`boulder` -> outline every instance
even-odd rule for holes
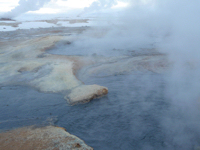
[[[79,103],[86,103],[92,100],[93,99],[101,97],[107,94],[108,93],[108,89],[105,87],[97,85],[82,85],[72,90],[70,94],[65,96],[66,101],[67,100],[69,104],[73,105]]]

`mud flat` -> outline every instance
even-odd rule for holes
[[[15,21],[15,20],[8,18],[0,18],[0,21]]]
[[[34,29],[38,30],[39,28],[42,29],[51,28],[55,28],[55,30],[61,30],[58,28],[63,28],[65,31],[66,27],[74,28],[79,27],[79,28],[84,27],[86,28],[94,24],[93,23],[93,22],[88,19],[76,19],[58,18],[46,20],[28,20],[14,20],[7,18],[0,18],[0,32],[12,31],[26,29]],[[33,17],[28,17],[31,18]]]

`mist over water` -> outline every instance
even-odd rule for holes
[[[172,63],[167,82],[168,86],[168,93],[174,101],[192,103],[199,100],[199,75],[200,71],[199,69],[200,43],[197,41],[200,37],[200,21],[197,16],[200,12],[199,6],[200,2],[196,1],[179,0],[175,2],[171,0],[151,0],[147,1],[132,1],[128,7],[121,11],[121,12],[117,19],[109,18],[109,21],[113,23],[109,25],[109,30],[104,30],[102,37],[90,39],[91,38],[84,38],[76,42],[76,46],[81,47],[79,43],[82,43],[92,49],[98,49],[97,54],[105,55],[109,54],[108,49],[112,50],[113,49],[133,50],[140,51],[142,47],[149,49],[153,48],[162,53],[167,54],[170,62]],[[96,31],[90,31],[93,33]]]
[[[156,77],[154,80],[142,73],[145,78],[140,82],[140,78],[136,75],[131,75],[128,79],[127,76],[122,77],[124,81],[120,85],[116,85],[119,79],[115,81],[109,89],[114,89],[123,92],[117,94],[117,98],[120,99],[118,103],[122,104],[127,114],[130,106],[124,105],[128,103],[125,99],[133,102],[137,99],[141,105],[141,109],[137,110],[139,114],[144,113],[143,109],[152,110],[155,102],[152,97],[159,97],[156,102],[162,102],[160,111],[158,105],[154,107],[159,112],[148,119],[152,120],[156,119],[159,124],[160,133],[161,137],[155,137],[158,138],[163,139],[163,144],[166,149],[191,149],[199,143],[200,122],[199,113],[199,105],[200,71],[199,66],[200,46],[198,41],[200,34],[200,23],[197,15],[200,13],[199,2],[195,1],[184,1],[169,1],[146,1],[146,3],[140,2],[142,1],[132,2],[130,6],[126,8],[115,18],[111,15],[106,15],[105,17],[109,23],[109,25],[98,30],[95,29],[90,31],[86,31],[78,40],[73,43],[71,47],[66,48],[66,55],[71,50],[77,54],[88,55],[96,54],[102,56],[128,55],[127,51],[134,50],[139,52],[142,49],[156,49],[158,52],[165,53],[168,57],[171,64],[168,72],[163,77],[163,89],[159,86],[155,87],[160,78]],[[134,132],[132,136],[145,132],[149,132],[144,122],[139,120],[144,118],[140,116],[140,119],[135,121],[131,121],[131,126],[138,131],[138,132]],[[155,149],[155,145],[142,144],[143,149]],[[153,90],[148,100],[143,101],[143,97]],[[141,96],[132,98],[131,93],[136,93]],[[158,91],[162,91],[163,96],[159,96]],[[147,111],[147,116],[153,113],[151,111]],[[156,133],[152,132],[151,136],[156,136]],[[116,53],[113,49],[121,50]],[[139,92],[134,88],[139,87]],[[149,126],[153,126],[151,122]],[[141,128],[144,124],[145,128]],[[92,9],[93,5],[89,8]],[[129,112],[132,113],[133,109]],[[128,94],[122,94],[124,92]],[[160,115],[156,117],[155,115]],[[150,136],[149,141],[151,141]]]
[[[97,21],[97,25],[85,31],[76,38],[71,44],[65,45],[58,43],[55,48],[49,51],[51,53],[65,55],[98,56],[110,58],[116,56],[120,56],[137,57],[135,54],[144,55],[158,53],[165,54],[170,64],[166,72],[160,74],[142,70],[109,74],[103,69],[100,74],[91,74],[87,73],[95,66],[86,67],[79,71],[78,78],[86,84],[98,84],[108,87],[109,91],[108,96],[85,105],[69,107],[61,107],[62,111],[55,111],[53,105],[49,106],[52,114],[58,117],[58,121],[55,124],[66,128],[69,132],[74,133],[86,141],[86,143],[97,149],[142,149],[146,150],[157,149],[183,149],[188,150],[200,145],[200,116],[199,108],[200,96],[199,92],[200,86],[200,64],[199,60],[200,56],[200,22],[199,18],[200,8],[200,2],[196,1],[178,0],[174,1],[170,0],[152,0],[140,1],[129,1],[129,6],[119,11],[117,15],[109,8],[116,4],[116,1],[98,1],[93,3],[90,7],[86,8],[80,16],[83,17],[95,11],[101,15],[102,20]],[[18,6],[12,12],[17,11],[16,15],[29,11],[26,9],[21,9],[22,5]],[[44,1],[33,8],[34,11],[48,1]],[[43,115],[45,116],[50,113],[46,106]],[[30,115],[35,115],[35,110],[31,110]],[[7,14],[8,18],[14,16]],[[107,10],[105,14],[100,12]],[[59,98],[62,104],[62,98]]]
[[[198,40],[200,37],[200,24],[198,16],[200,12],[199,6],[199,2],[195,1],[169,1],[147,1],[143,4],[141,1],[133,2],[119,14],[118,18],[115,18],[111,15],[104,16],[110,24],[107,26],[100,29],[102,30],[91,29],[91,31],[87,31],[78,40],[73,43],[73,50],[83,55],[89,55],[96,54],[102,56],[128,55],[128,51],[134,50],[138,52],[142,49],[156,49],[158,52],[166,54],[171,64],[167,73],[163,75],[163,84],[159,83],[160,86],[156,86],[159,79],[155,74],[154,80],[145,73],[141,73],[145,78],[141,78],[135,74],[128,77],[122,75],[123,81],[118,86],[116,82],[121,82],[120,78],[113,82],[110,88],[123,93],[117,93],[114,97],[120,100],[116,102],[124,106],[117,111],[122,111],[129,112],[138,119],[129,118],[131,122],[130,126],[137,131],[130,135],[134,137],[147,133],[147,143],[145,142],[135,149],[154,149],[160,147],[155,144],[157,139],[163,139],[160,149],[192,149],[199,144],[200,125],[199,110],[200,69],[199,68],[200,44]],[[126,100],[133,103],[138,100],[141,108],[136,111],[132,110],[134,106],[130,107]],[[148,130],[157,121],[158,129],[152,131]],[[141,120],[152,120],[148,127],[148,122]],[[104,78],[107,82],[112,79]],[[150,96],[144,100],[146,94]],[[161,102],[161,107],[156,104]],[[103,79],[97,79],[94,83],[98,81]],[[132,97],[133,93],[138,95]],[[153,111],[158,111],[154,115]],[[133,114],[138,113],[137,117]],[[146,118],[142,115],[147,114]],[[153,98],[160,97],[156,100]],[[90,9],[94,8],[91,5]],[[115,51],[117,49],[120,51]],[[67,47],[66,52],[67,55]]]

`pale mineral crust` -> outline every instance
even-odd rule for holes
[[[38,37],[34,36],[26,39],[20,39],[5,40],[0,43],[0,85],[6,86],[9,85],[21,85],[33,87],[41,92],[56,93],[61,93],[70,104],[85,103],[90,101],[93,99],[101,97],[108,93],[108,88],[97,85],[85,85],[77,76],[78,72],[82,80],[92,76],[100,77],[111,76],[136,71],[149,71],[157,73],[162,73],[166,71],[169,65],[166,55],[150,50],[146,50],[143,54],[137,54],[131,51],[131,56],[114,56],[110,57],[100,56],[72,56],[51,54],[47,51],[55,46],[60,42],[68,45],[77,40],[78,36],[55,35],[47,36]],[[72,31],[68,33],[79,33],[80,28]],[[49,28],[46,32],[50,30]]]
[[[65,56],[49,54],[45,51],[47,50],[55,45],[55,42],[72,40],[74,38],[62,36],[48,36],[46,37],[42,37],[25,40],[21,40],[15,41],[9,43],[5,42],[0,43],[0,84],[5,85],[21,85],[30,86],[42,92],[59,93],[73,93],[74,89],[81,89],[80,93],[75,93],[79,95],[78,99],[79,100],[75,99],[76,103],[79,102],[87,102],[95,98],[100,97],[108,93],[106,92],[99,92],[104,89],[108,90],[105,88],[98,88],[101,86],[84,86],[84,83],[79,80],[75,75],[77,71],[83,66],[95,63],[91,58],[83,57],[69,56]],[[69,95],[70,99],[74,99],[73,94]],[[92,88],[88,87],[93,87],[97,89],[97,91]],[[83,91],[86,93],[83,95]]]

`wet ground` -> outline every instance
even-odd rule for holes
[[[59,35],[66,36],[80,33],[89,28],[90,27],[58,27],[54,28],[52,27],[50,28],[42,28],[36,29],[24,30],[26,29],[12,31],[6,32],[0,32],[1,36],[0,34],[1,43],[2,42],[9,40],[26,39],[28,39],[36,37],[40,37],[52,35]]]

